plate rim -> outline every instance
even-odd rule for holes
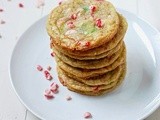
[[[43,19],[49,15],[47,14],[43,16],[39,19],[33,22],[30,26],[26,28],[22,34],[21,34],[19,38],[15,44],[13,48],[9,59],[9,63],[8,67],[9,77],[12,88],[14,91],[14,92],[19,100],[25,108],[33,114],[40,119],[45,120],[47,120],[41,116],[29,107],[23,100],[16,90],[15,86],[14,85],[11,73],[12,72],[11,67],[12,62],[13,60],[13,56],[18,45],[18,44],[20,41],[22,37],[26,32],[27,31],[35,24],[39,21]],[[156,28],[149,22],[138,15],[136,15],[136,14],[121,8],[117,8],[116,7],[117,11],[122,11],[128,13],[126,14],[131,14],[131,15],[136,17],[142,21],[148,24],[149,26],[150,27],[156,32],[160,34],[160,31]],[[138,117],[139,120],[147,118],[149,116],[155,111],[159,108],[160,104],[160,99],[156,101],[158,101],[159,102],[155,102],[153,106],[152,108],[151,106],[151,109],[144,113],[143,116],[142,115],[139,119]],[[160,93],[159,94],[160,96]]]

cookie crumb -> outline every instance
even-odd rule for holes
[[[84,115],[84,118],[89,119],[87,118],[92,118],[92,116],[90,112],[86,112]]]

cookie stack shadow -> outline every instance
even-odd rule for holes
[[[104,44],[98,47],[83,51],[70,51],[63,49],[60,45],[56,44],[52,38],[51,39],[51,48],[54,52],[57,63],[57,67],[58,75],[60,82],[70,90],[79,93],[92,96],[101,95],[108,92],[112,91],[120,85],[124,79],[126,72],[126,47],[124,42],[123,39],[125,35],[127,28],[127,23],[125,19],[122,15],[118,14],[120,23],[119,26],[118,30],[114,37],[110,40],[108,41]]]

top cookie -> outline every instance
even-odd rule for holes
[[[54,9],[50,14],[47,23],[47,29],[48,33],[55,42],[61,46],[68,49],[73,50],[78,50],[83,51],[97,47],[107,42],[112,39],[117,32],[119,25],[119,18],[114,7],[110,2],[103,0],[69,0],[65,2],[64,2],[59,6]]]

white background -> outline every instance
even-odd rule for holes
[[[49,12],[52,8],[53,4],[57,4],[59,0],[45,0],[45,4],[43,7],[39,8],[36,7],[37,3],[37,0],[0,0],[0,8],[4,9],[4,12],[0,12],[0,21],[3,20],[7,22],[4,25],[0,24],[0,34],[3,38],[0,38],[0,120],[40,120],[33,115],[20,103],[12,89],[11,86],[9,79],[8,69],[9,61],[13,48],[21,34],[32,24],[37,20],[49,13]],[[116,7],[121,8],[136,14],[141,17],[147,20],[159,30],[160,30],[160,1],[158,0],[110,0]],[[146,120],[160,120],[160,107],[159,109],[149,116]],[[24,8],[19,8],[18,5],[20,3],[24,4]]]

